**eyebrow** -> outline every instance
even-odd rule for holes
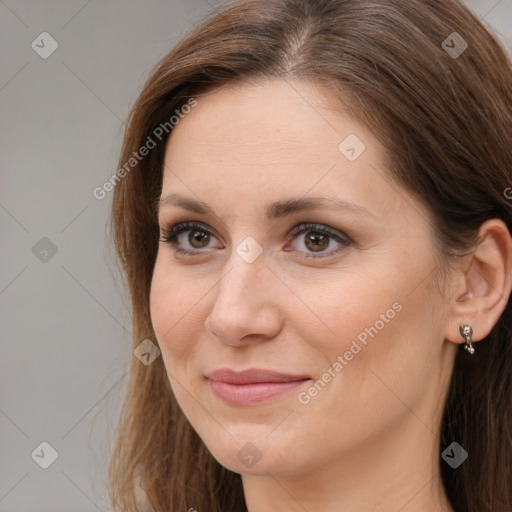
[[[316,210],[327,210],[332,209],[369,217],[377,221],[378,217],[362,206],[352,202],[330,197],[310,197],[308,198],[293,198],[286,200],[276,202],[266,205],[264,209],[266,217],[270,220],[281,218],[298,212]],[[157,211],[163,206],[177,206],[195,213],[200,214],[216,216],[212,208],[202,201],[185,197],[174,193],[162,197],[157,204]]]

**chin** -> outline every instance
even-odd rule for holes
[[[297,459],[298,452],[296,447],[297,443],[293,443],[289,437],[291,443],[285,443],[277,435],[273,440],[264,438],[273,430],[266,428],[256,435],[242,436],[233,435],[233,437],[226,435],[224,443],[215,442],[207,446],[213,457],[223,466],[229,470],[237,473],[250,475],[287,474],[300,470],[300,466],[305,461]]]
[[[219,463],[224,467],[233,472],[241,474],[259,476],[264,476],[270,474],[275,475],[280,474],[284,471],[289,472],[294,469],[285,461],[279,461],[273,456],[268,457],[261,456],[261,459],[257,460],[257,454],[252,462],[247,454],[246,454],[242,460],[239,459],[237,451],[230,453],[223,453],[222,456],[214,456]]]

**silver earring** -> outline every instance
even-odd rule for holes
[[[473,355],[475,351],[474,347],[473,347],[471,339],[473,334],[473,330],[470,324],[460,324],[459,330],[462,337],[464,338],[465,342],[464,349],[468,351],[469,354]]]

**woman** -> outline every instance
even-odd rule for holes
[[[110,466],[111,495],[115,510],[196,511],[321,511],[483,512],[512,511],[512,312],[509,300],[512,286],[511,194],[512,174],[512,65],[504,50],[467,9],[456,1],[241,0],[219,11],[179,43],[158,65],[134,105],[127,128],[113,200],[112,232],[132,297],[135,356]]]

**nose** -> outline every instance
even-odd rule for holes
[[[217,286],[217,292],[213,306],[205,321],[205,328],[226,345],[241,346],[253,342],[258,339],[267,340],[276,336],[282,328],[283,322],[279,299],[279,286],[285,287],[267,266],[262,254],[255,262],[247,263],[235,253],[227,266],[228,270],[221,279]]]

